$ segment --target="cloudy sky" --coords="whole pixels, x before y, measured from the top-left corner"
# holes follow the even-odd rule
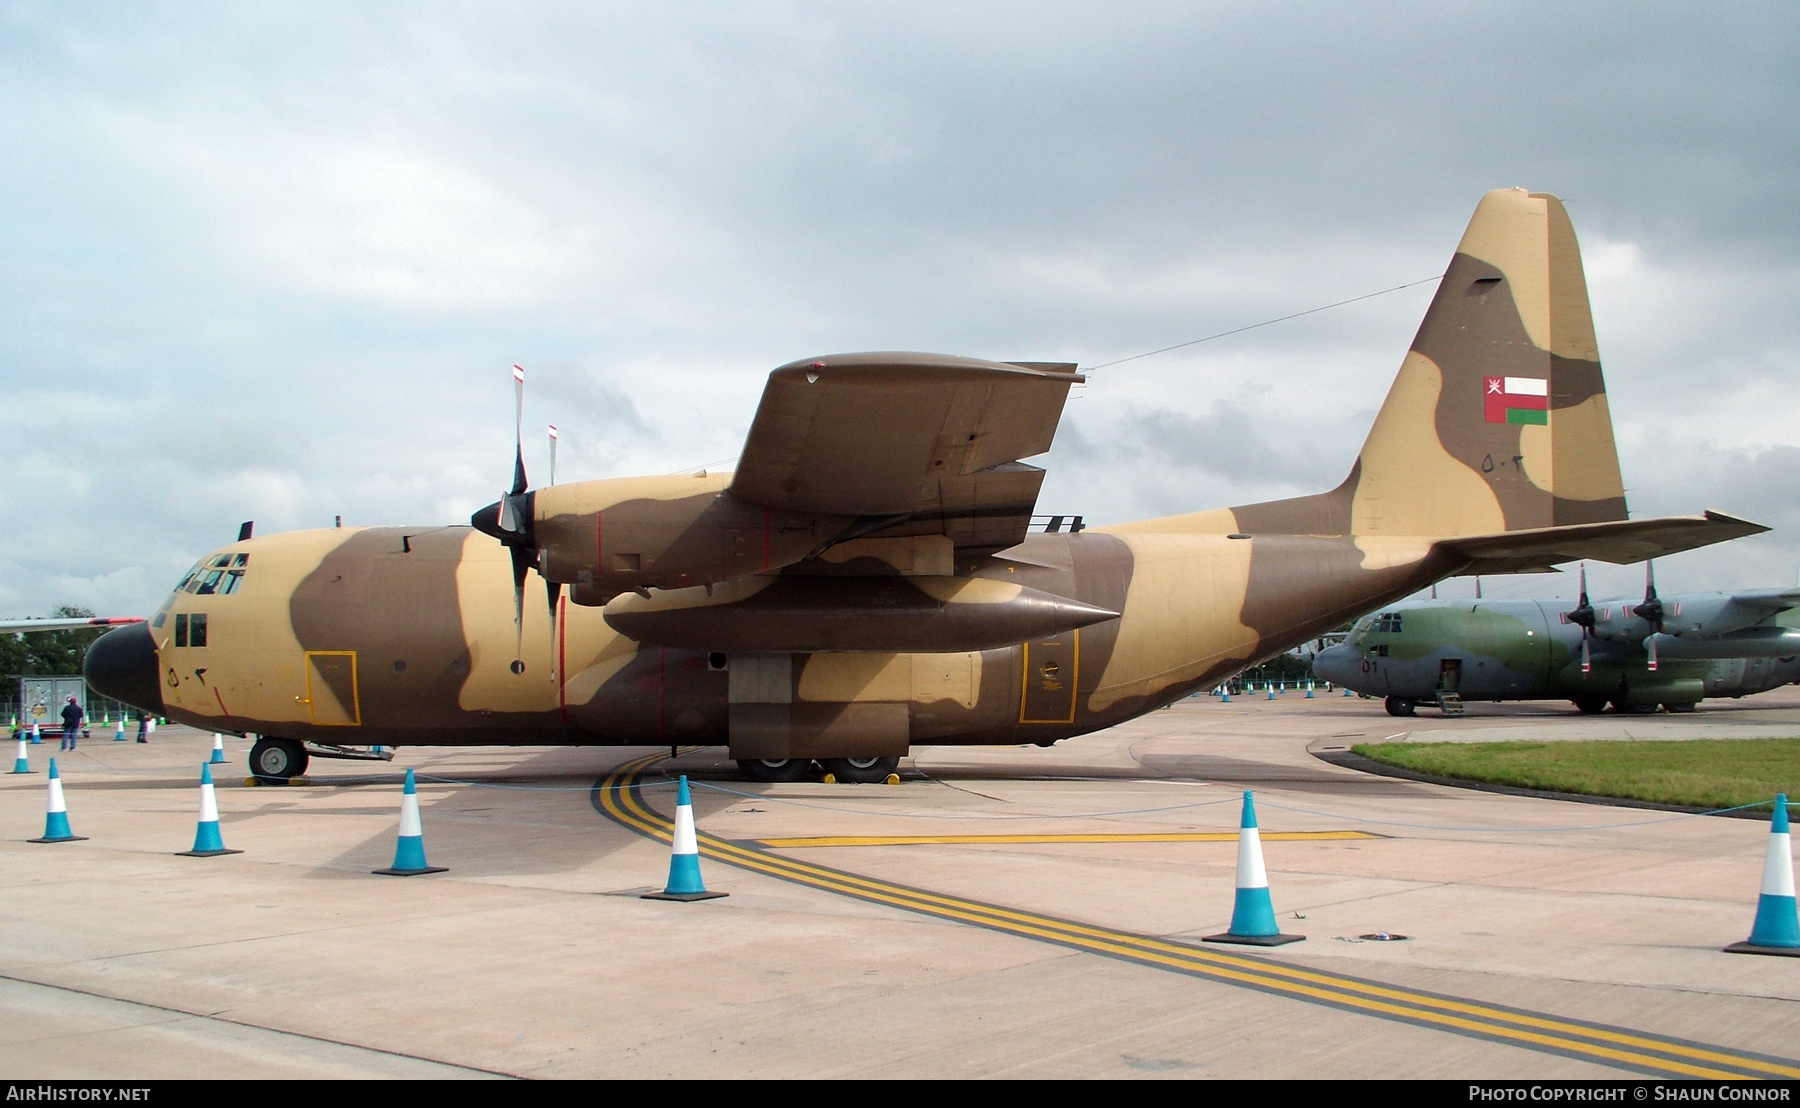
[[[1791,583],[1800,556],[1800,8],[1615,5],[795,4],[0,4],[0,380],[12,429],[0,469],[0,616],[39,614],[66,602],[114,614],[148,613],[191,560],[254,518],[260,531],[348,524],[462,522],[510,477],[511,362],[529,368],[527,463],[542,482],[545,422],[562,427],[559,481],[731,464],[769,369],[797,357],[850,350],[910,349],[1093,365],[1437,275],[1483,191],[1516,184],[1565,196],[1581,237],[1633,515],[1724,509],[1774,525],[1774,533],[1659,564],[1663,591]],[[1429,284],[1096,372],[1068,405],[1039,507],[1105,522],[1327,489],[1346,472],[1432,292]],[[1487,580],[1489,596],[1568,590],[1568,578]],[[1597,571],[1596,588],[1639,588],[1640,568]]]

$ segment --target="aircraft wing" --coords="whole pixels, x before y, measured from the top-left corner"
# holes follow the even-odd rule
[[[52,631],[111,627],[145,622],[143,617],[61,617],[55,618],[8,620],[0,620],[0,633]]]
[[[1582,559],[1628,564],[1767,531],[1768,527],[1709,510],[1699,516],[1667,517],[1530,529],[1440,540],[1435,545],[1439,550],[1468,559],[1470,573],[1504,573],[1527,572]]]
[[[770,374],[729,490],[739,500],[779,510],[858,518],[882,535],[947,534],[961,547],[1005,548],[1023,540],[1044,474],[1018,460],[1048,451],[1071,385],[1082,381],[1073,364],[992,362],[931,354],[881,353],[840,355],[792,363]]]

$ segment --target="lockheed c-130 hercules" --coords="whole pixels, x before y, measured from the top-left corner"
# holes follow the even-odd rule
[[[96,690],[203,729],[259,735],[250,760],[257,775],[278,779],[301,773],[314,746],[543,744],[720,745],[756,780],[797,780],[816,759],[842,780],[881,780],[914,744],[1051,744],[1149,712],[1448,575],[1541,571],[1582,557],[1623,564],[1766,530],[1723,514],[1629,520],[1576,237],[1557,197],[1504,188],[1482,198],[1348,478],[1323,494],[1101,527],[1029,533],[1043,471],[1021,461],[1049,450],[1076,366],[887,352],[798,360],[771,373],[734,472],[580,481],[530,490],[519,450],[511,490],[463,526],[330,529],[250,536],[205,556],[148,623],[107,633],[91,648],[85,669]],[[547,603],[523,601],[533,570],[547,583]]]

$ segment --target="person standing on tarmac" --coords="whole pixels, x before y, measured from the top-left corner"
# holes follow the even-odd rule
[[[148,713],[141,710],[138,714],[138,726],[136,738],[136,742],[141,743],[147,743],[148,725]]]
[[[75,696],[70,695],[61,713],[63,724],[62,745],[61,749],[65,751],[74,751],[84,721],[85,713],[78,703]]]

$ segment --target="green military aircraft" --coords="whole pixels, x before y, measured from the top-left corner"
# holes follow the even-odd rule
[[[1656,594],[1652,570],[1648,570],[1645,597],[1589,601],[1584,572],[1577,606],[1563,611],[1560,602],[1532,600],[1424,601],[1386,608],[1355,623],[1345,639],[1314,656],[1314,672],[1321,678],[1363,694],[1384,696],[1391,715],[1411,715],[1419,703],[1436,703],[1448,714],[1457,714],[1468,700],[1568,699],[1582,712],[1655,710],[1691,711],[1703,697],[1741,697],[1800,681],[1800,588],[1688,594],[1664,599]]]

